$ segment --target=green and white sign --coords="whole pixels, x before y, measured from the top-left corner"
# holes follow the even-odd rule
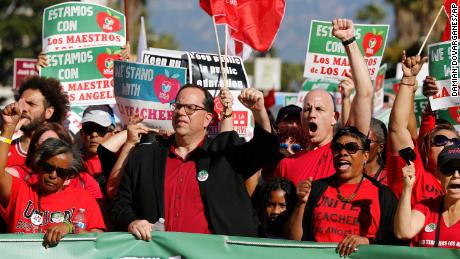
[[[387,67],[386,63],[379,68],[376,78],[374,82],[374,88],[373,109],[373,113],[375,113],[384,107],[384,87],[385,75]]]
[[[436,83],[439,89],[438,94],[430,98],[431,109],[435,110],[442,109],[456,106],[460,106],[460,99],[458,96],[452,98],[451,94],[451,42],[449,41],[444,42],[432,44],[428,46],[429,58],[429,74],[436,78]]]
[[[72,106],[77,105],[83,106],[101,104],[115,104],[115,99],[113,93],[113,72],[114,60],[119,59],[120,48],[115,46],[106,46],[104,47],[98,47],[59,51],[48,53],[48,66],[41,69],[40,74],[46,77],[52,77],[58,79],[62,84],[69,97],[69,100]]]
[[[340,41],[332,35],[332,26],[331,22],[312,20],[311,25],[304,71],[304,77],[309,78],[322,78],[343,79],[346,71],[350,69],[350,64],[345,49]],[[355,35],[358,45],[365,60],[368,66],[371,79],[375,80],[382,58],[387,39],[389,29],[389,25],[373,25],[355,24]]]
[[[43,41],[42,46],[45,53],[52,51],[108,45],[115,46],[122,46],[126,44],[126,39],[125,18],[124,14],[113,9],[95,4],[78,2],[66,2],[49,7],[44,9],[43,20],[42,36]]]
[[[298,94],[298,100],[299,106],[303,107],[303,100],[309,91],[313,90],[314,89],[323,89],[330,93],[334,98],[336,107],[339,112],[341,111],[342,99],[341,94],[339,91],[339,85],[340,81],[336,80],[328,79],[311,79],[307,78],[304,82],[301,89]]]
[[[439,113],[439,117],[448,121],[453,125],[455,126],[458,131],[460,131],[460,106],[455,106],[457,107],[451,107],[445,110],[440,110]]]

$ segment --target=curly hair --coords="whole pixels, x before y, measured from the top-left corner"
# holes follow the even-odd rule
[[[46,121],[53,122],[62,123],[66,117],[68,112],[70,108],[68,97],[66,93],[63,90],[62,86],[59,81],[53,78],[48,78],[36,76],[32,76],[22,83],[18,91],[18,96],[16,96],[16,101],[18,101],[25,91],[31,89],[35,90],[39,90],[44,97],[45,101],[44,104],[45,108],[52,107],[55,109],[51,117]]]
[[[72,139],[68,131],[60,124],[52,122],[53,123],[47,123],[43,124],[36,129],[33,134],[30,143],[25,162],[26,163],[24,164],[30,168],[32,164],[32,159],[38,147],[38,141],[41,136],[46,132],[48,131],[52,131],[56,133],[59,138],[60,139],[69,144],[72,144]]]

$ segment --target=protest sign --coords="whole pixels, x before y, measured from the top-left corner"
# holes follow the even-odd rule
[[[437,95],[430,97],[430,102],[432,110],[442,109],[456,106],[460,106],[460,98],[457,96],[451,96],[451,42],[449,41],[444,42],[432,44],[428,46],[429,58],[429,74],[436,78],[436,83],[439,90]],[[456,69],[458,72],[458,63]]]
[[[108,46],[122,46],[126,44],[125,29],[125,18],[124,14],[110,8],[91,3],[71,2],[66,2],[49,7],[44,9],[43,17],[42,40],[43,51],[46,53],[53,51],[68,49],[82,48],[107,45]]]
[[[190,62],[189,57],[185,51],[170,50],[166,49],[152,48],[148,48],[150,49],[142,52],[142,61],[141,63],[160,66],[179,67],[187,69],[187,78],[186,82],[190,82],[191,76]]]
[[[219,60],[219,55],[206,53],[189,52],[191,64],[192,83],[202,86],[209,90],[217,90],[223,87],[224,83]],[[226,70],[227,74],[228,88],[231,90],[241,90],[249,87],[247,76],[242,59],[236,56],[227,56],[227,68]]]
[[[138,114],[145,119],[142,122],[151,127],[166,130],[172,130],[172,126],[171,121],[173,117],[173,112],[170,105],[175,99],[180,87],[185,84],[186,70],[182,68],[175,68],[120,61],[116,60],[114,63],[114,91],[119,112],[123,121],[127,123],[129,116]]]
[[[387,65],[385,64],[379,68],[376,78],[374,82],[374,87],[373,108],[373,113],[375,113],[384,107],[384,87],[385,76]]]
[[[338,111],[340,112],[340,110],[342,102],[342,98],[340,93],[338,89],[339,84],[339,80],[325,79],[306,79],[303,84],[301,89],[298,94],[298,103],[300,107],[302,107],[304,98],[308,92],[314,89],[323,89],[330,93],[334,98],[335,104]]]
[[[344,47],[341,41],[332,35],[332,26],[331,22],[312,20],[311,25],[304,71],[304,77],[309,78],[322,78],[343,79],[346,71],[350,70],[350,64]],[[356,41],[366,62],[372,80],[375,80],[380,65],[387,40],[389,25],[376,25],[354,24]]]
[[[421,124],[422,115],[426,105],[428,104],[428,99],[424,96],[415,96],[414,101],[414,110],[416,118],[417,123],[417,127],[419,128]]]
[[[273,89],[277,91],[281,89],[281,58],[255,58],[254,64],[255,78],[255,82],[254,86],[258,89],[265,90],[269,90]]]
[[[22,82],[26,79],[31,76],[38,75],[37,71],[36,71],[35,67],[37,63],[37,59],[21,58],[15,58],[14,61],[14,68],[13,85],[13,89],[19,89],[20,86]]]
[[[113,61],[120,58],[119,53],[119,47],[107,47],[95,47],[89,48],[68,50],[52,52],[47,55],[49,65],[41,69],[40,74],[46,77],[52,77],[60,80],[69,97],[70,105],[81,105],[83,106],[101,104],[111,104],[116,103],[113,94]]]
[[[440,110],[439,113],[439,118],[441,118],[451,123],[457,130],[458,132],[460,129],[460,106],[454,106],[456,107],[451,107],[445,110]]]
[[[233,97],[233,103],[232,110],[233,108],[232,116],[232,120],[233,130],[237,132],[240,137],[244,137],[248,139],[252,138],[253,134],[254,126],[252,112],[239,102],[238,97],[242,91],[234,90],[229,91]],[[220,114],[223,108],[223,107],[218,96],[214,100],[214,111],[213,120],[208,127],[208,135],[213,136],[217,135],[219,133],[220,125]]]

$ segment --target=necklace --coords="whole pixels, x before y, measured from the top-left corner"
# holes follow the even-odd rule
[[[335,178],[337,193],[337,198],[343,202],[347,203],[353,200],[355,197],[363,181],[364,177],[364,175],[362,175],[362,177],[358,185],[354,191],[349,197],[344,197],[341,193],[338,184],[337,177]]]

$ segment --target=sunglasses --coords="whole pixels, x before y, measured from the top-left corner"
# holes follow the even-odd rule
[[[94,132],[96,132],[99,136],[103,136],[112,130],[108,127],[104,127],[96,124],[91,123],[93,124],[85,124],[82,126],[82,130],[86,135],[90,135]]]
[[[460,145],[460,139],[458,138],[454,138],[450,139],[446,136],[442,135],[437,135],[433,137],[432,144],[439,147],[440,146],[444,146],[448,144],[449,142],[455,145]]]
[[[71,175],[75,174],[75,170],[72,168],[62,168],[52,165],[47,162],[43,162],[40,166],[40,169],[41,167],[43,173],[51,173],[54,171],[56,171],[57,175],[62,178],[65,178]]]
[[[344,146],[343,144],[336,142],[338,143],[334,143],[331,147],[332,151],[333,154],[337,154],[341,152],[344,148],[348,154],[354,154],[356,153],[360,150],[365,150],[359,146],[358,143],[354,142],[350,142],[345,144]]]
[[[454,163],[450,162],[445,165],[439,168],[442,175],[449,177],[453,175],[454,174],[456,170],[460,171],[460,163]]]
[[[303,150],[303,147],[299,144],[296,143],[291,145],[291,150],[295,153],[299,152]],[[290,146],[286,143],[281,143],[280,146],[280,148],[284,149],[288,149],[289,147]]]

